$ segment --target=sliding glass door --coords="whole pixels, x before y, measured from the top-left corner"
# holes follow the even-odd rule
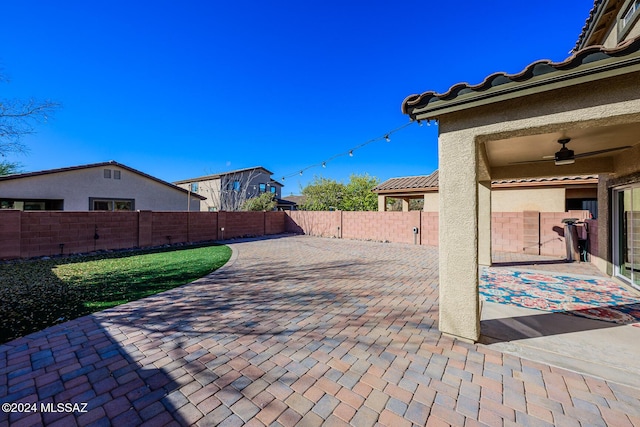
[[[615,216],[614,231],[616,238],[616,274],[624,278],[636,287],[640,289],[640,183],[629,187],[616,190],[614,195],[616,203],[616,211]]]

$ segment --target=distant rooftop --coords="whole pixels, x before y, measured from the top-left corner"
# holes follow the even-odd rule
[[[429,175],[392,178],[381,183],[372,190],[374,192],[386,192],[395,190],[428,191],[437,191],[439,186],[438,173],[438,169]],[[527,184],[538,185],[578,184],[584,184],[586,183],[593,184],[598,182],[598,175],[577,175],[575,176],[565,176],[538,178],[513,179],[492,181],[492,186],[502,187],[515,186],[522,186]]]
[[[223,172],[202,176],[187,179],[176,181],[174,181],[174,184],[186,184],[194,182],[211,180],[212,179],[217,179],[225,176],[237,174],[243,174],[241,173],[257,170],[261,170],[269,175],[273,175],[273,172],[261,166],[252,167],[234,170]],[[276,181],[275,181],[278,184],[283,185]]]

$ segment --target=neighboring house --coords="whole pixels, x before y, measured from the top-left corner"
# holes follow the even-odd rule
[[[508,179],[491,181],[492,195],[491,206],[493,212],[518,212],[527,211],[550,212],[564,212],[570,210],[589,210],[595,219],[597,215],[597,197],[598,175],[581,175],[575,176],[540,178]],[[401,199],[403,211],[409,211],[409,200],[424,199],[423,211],[432,212],[439,212],[438,175],[438,169],[429,175],[408,177],[392,178],[376,186],[372,191],[378,194],[378,211],[388,210],[388,198]]]
[[[290,194],[292,195],[283,198],[283,200],[289,203],[290,203],[290,208],[286,210],[298,210],[305,200],[305,196],[303,195],[296,195]]]
[[[465,83],[454,84],[445,94],[431,91],[409,96],[402,102],[402,110],[413,120],[437,120],[439,124],[439,290],[439,329],[447,334],[475,341],[480,337],[479,265],[491,265],[491,237],[492,181],[560,176],[598,175],[598,249],[591,256],[592,262],[602,270],[640,289],[640,84],[640,4],[638,0],[596,0],[592,10],[572,55],[563,62],[535,61],[516,74],[494,73],[475,86]],[[420,45],[420,26],[408,37]],[[422,73],[421,69],[412,70],[408,67],[407,72]]]
[[[86,211],[122,211],[143,210],[166,211],[186,211],[188,206],[193,210],[200,210],[200,202],[206,198],[198,195],[190,195],[186,190],[122,164],[112,161],[99,163],[82,165],[41,171],[0,176],[0,209]]]
[[[257,166],[182,180],[174,182],[174,184],[192,193],[204,196],[207,200],[199,206],[202,211],[234,211],[241,210],[246,200],[267,192],[273,193],[278,203],[279,202],[283,185],[271,178],[274,173],[261,166]]]

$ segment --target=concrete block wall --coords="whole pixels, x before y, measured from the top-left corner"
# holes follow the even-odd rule
[[[342,237],[342,211],[287,211],[286,230],[293,233],[302,233],[313,236],[322,237]]]
[[[492,250],[508,252],[522,252],[523,248],[523,212],[492,212]]]
[[[524,211],[522,214],[523,227],[522,232],[522,252],[526,254],[540,255],[540,212],[536,211]]]
[[[413,234],[414,226],[419,231],[421,227],[420,220],[420,211],[412,211],[410,212],[343,212],[342,217],[343,228],[342,237],[348,239],[383,241],[412,244],[415,242],[420,244],[419,234]]]
[[[22,212],[21,217],[20,237],[17,241],[21,259],[36,256],[74,253],[137,246],[138,240],[137,226],[138,224],[136,212],[119,212],[117,216],[106,212]]]
[[[418,227],[417,244],[438,246],[438,213],[413,211],[407,212],[317,212],[293,211],[286,213],[286,231],[322,237],[339,237],[349,239],[384,241],[413,244],[413,227]],[[561,257],[567,255],[564,239],[564,225],[561,219],[573,217],[583,220],[588,217],[588,211],[576,211],[553,213],[527,211],[523,212],[492,212],[492,249],[498,251],[556,256]],[[597,227],[597,221],[591,220],[590,234],[591,248],[597,248],[597,233],[593,232]]]
[[[188,231],[187,212],[153,212],[152,219],[152,246],[185,242],[189,241]]]
[[[439,217],[438,212],[421,212],[420,244],[425,245],[434,246],[438,246],[439,232]]]
[[[27,258],[37,256],[89,252],[97,250],[156,246],[170,243],[193,242],[275,234],[286,232],[303,233],[316,236],[438,246],[438,213],[414,211],[406,212],[311,212],[305,211],[271,212],[155,212],[148,211],[128,212],[24,212],[4,209],[0,213],[0,259]],[[568,217],[587,218],[589,211],[574,211],[566,213],[515,212],[498,212],[492,214],[492,248],[497,251],[562,256],[566,255],[563,219]],[[597,253],[597,221],[589,220],[590,253]],[[413,227],[418,227],[418,234],[414,236]]]
[[[26,212],[15,210],[0,210],[0,259],[11,259],[119,249],[156,246],[166,244],[215,240],[215,239],[285,233],[285,212],[156,212],[148,211],[126,212],[86,212],[52,211]],[[221,225],[225,227],[225,232],[223,237],[220,229]]]
[[[566,246],[564,238],[564,228],[565,224],[561,221],[569,216],[565,213],[547,213],[541,215],[540,248],[540,255],[559,255],[566,254]]]

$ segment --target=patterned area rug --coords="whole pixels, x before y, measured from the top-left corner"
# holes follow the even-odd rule
[[[567,275],[546,274],[537,272],[515,271],[507,268],[483,268],[480,284],[480,293],[482,298],[489,302],[499,303],[552,312],[561,312],[582,317],[621,324],[640,324],[640,298],[611,280]]]

